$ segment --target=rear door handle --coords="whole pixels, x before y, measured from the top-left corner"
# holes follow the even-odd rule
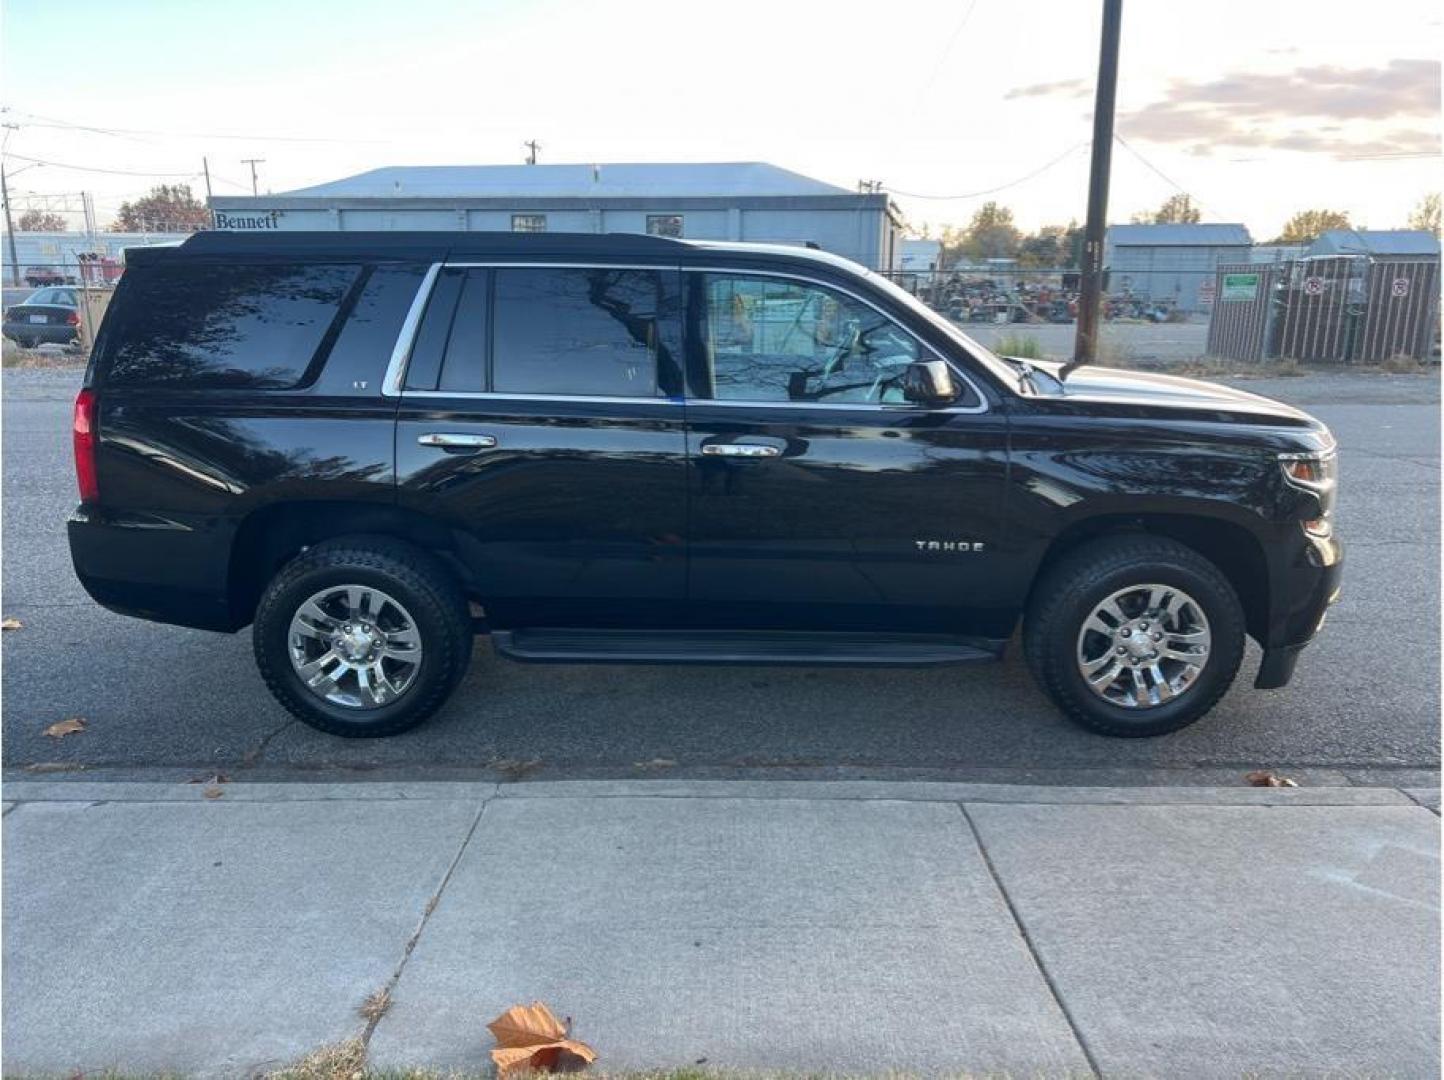
[[[497,439],[491,435],[481,434],[436,432],[420,435],[417,441],[421,446],[439,447],[450,452],[475,452],[496,447]]]
[[[781,456],[782,452],[780,447],[768,444],[739,442],[729,443],[710,442],[703,445],[700,450],[703,455],[751,458],[773,458]]]

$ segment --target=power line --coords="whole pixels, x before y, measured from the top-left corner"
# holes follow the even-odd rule
[[[1175,181],[1147,159],[1115,132],[1113,137],[1115,141],[1125,148],[1132,156],[1162,179],[1178,192],[1184,195],[1200,209],[1211,217],[1219,217],[1210,208],[1206,206],[1191,192]]]
[[[107,174],[146,177],[170,177],[195,178],[202,175],[198,172],[149,172],[111,169],[89,166],[83,166],[30,157],[8,151],[4,156],[32,164],[72,170]]]
[[[383,140],[344,139],[286,136],[232,134],[198,132],[171,132],[148,129],[113,128],[80,124],[32,113],[24,112],[19,115],[32,118],[22,122],[28,126],[61,128],[119,137],[139,135],[180,138],[228,139],[252,141],[342,144],[376,144]]]
[[[941,71],[955,43],[970,20],[979,0],[971,0],[961,19],[941,51],[928,77],[920,88],[916,96],[914,105],[916,109],[930,90],[938,75]]]
[[[1390,152],[1373,154],[1347,155],[1336,159],[1343,161],[1394,160],[1409,159],[1435,159],[1441,157],[1441,151],[1418,151],[1416,152]]]
[[[937,200],[963,200],[996,193],[1021,184],[1043,173],[1061,162],[1082,147],[1088,145],[1088,139],[1077,143],[1036,169],[1016,179],[995,187],[969,193],[944,195],[936,194],[924,194],[890,189],[891,193],[910,198]]]

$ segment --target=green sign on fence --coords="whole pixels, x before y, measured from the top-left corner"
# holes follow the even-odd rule
[[[1256,299],[1260,274],[1254,273],[1223,274],[1222,301],[1251,301]]]

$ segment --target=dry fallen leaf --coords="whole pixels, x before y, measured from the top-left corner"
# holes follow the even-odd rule
[[[1298,787],[1297,782],[1292,779],[1280,776],[1270,770],[1257,770],[1246,774],[1245,780],[1252,786],[1259,787]]]
[[[47,736],[59,739],[73,733],[85,732],[87,723],[81,718],[76,717],[63,720],[52,724],[45,729],[43,733]]]
[[[491,1055],[501,1077],[517,1071],[571,1069],[590,1064],[598,1056],[587,1044],[567,1038],[567,1028],[546,1005],[538,1001],[528,1006],[513,1006],[487,1025],[498,1042]]]
[[[12,631],[21,629],[24,625],[19,619],[11,617],[6,617],[0,620],[0,631]]]
[[[215,799],[220,798],[223,794],[223,790],[218,786],[212,785],[205,788],[202,793],[205,798],[210,799]]]

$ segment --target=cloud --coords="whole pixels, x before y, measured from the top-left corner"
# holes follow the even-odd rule
[[[1338,158],[1385,154],[1440,152],[1437,124],[1441,86],[1439,62],[1426,59],[1397,59],[1378,67],[1302,66],[1283,73],[1231,73],[1213,80],[1176,80],[1162,99],[1119,116],[1118,127],[1124,137],[1161,143],[1181,144],[1193,154],[1207,154],[1217,147],[1249,147],[1329,154]],[[1071,89],[1079,80],[1021,88],[1008,96],[1077,95]],[[1398,127],[1381,134],[1375,127],[1381,122],[1428,118],[1431,128]],[[1348,127],[1327,121],[1349,121]]]
[[[1434,116],[1438,115],[1441,83],[1439,62],[1426,59],[1396,59],[1379,68],[1348,68],[1326,65],[1303,67],[1284,73],[1235,73],[1216,80],[1200,82],[1175,81],[1164,103],[1226,108],[1232,117],[1254,119],[1307,116],[1343,119],[1387,119],[1402,116]]]
[[[1029,97],[1051,96],[1084,97],[1091,93],[1093,86],[1088,80],[1079,78],[1034,84],[1014,89],[1004,95],[1005,100]]]

